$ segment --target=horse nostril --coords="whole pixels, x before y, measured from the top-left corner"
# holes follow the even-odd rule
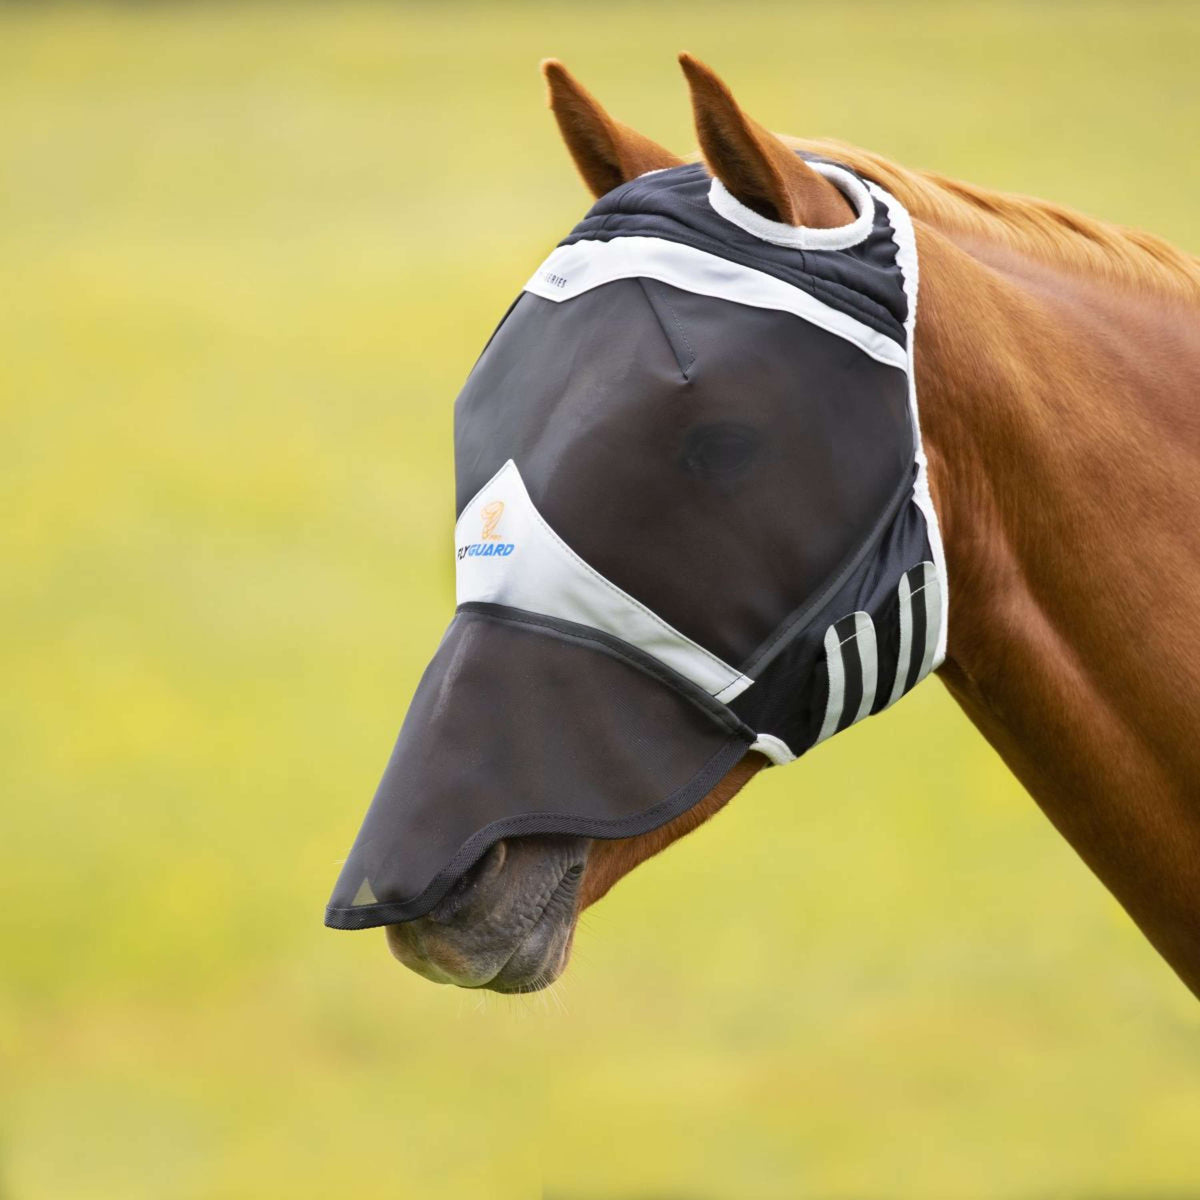
[[[437,923],[446,923],[454,919],[476,888],[494,880],[502,870],[507,857],[507,847],[503,840],[493,845],[456,883],[429,915],[429,919]]]
[[[497,876],[503,867],[507,857],[507,843],[502,840],[493,845],[472,871],[476,882],[481,883],[489,882]]]

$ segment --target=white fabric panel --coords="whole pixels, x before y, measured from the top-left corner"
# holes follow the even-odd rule
[[[534,506],[514,461],[509,460],[466,506],[456,526],[456,586],[458,603],[479,602],[500,604],[585,625],[620,638],[662,662],[726,704],[754,682],[686,637],[592,568],[554,532]]]
[[[911,590],[907,572],[901,576],[898,589],[900,641],[894,681],[887,706],[894,704],[904,692],[904,688],[911,660],[912,634],[912,613]]]
[[[686,245],[657,237],[619,237],[607,242],[586,240],[555,248],[526,284],[524,290],[558,303],[614,280],[628,278],[650,278],[695,293],[760,308],[789,312],[852,343],[878,362],[904,370],[909,366],[905,349],[887,336],[776,277]]]
[[[909,360],[907,364],[910,410],[917,440],[915,449],[918,472],[914,487],[914,501],[925,516],[938,584],[937,635],[929,670],[936,670],[946,658],[949,590],[944,551],[938,519],[929,488],[927,461],[923,446],[916,389],[915,344],[915,328],[919,284],[918,257],[914,230],[909,213],[891,194],[868,179],[866,186],[877,201],[886,207],[897,249],[897,263],[901,270],[908,303],[906,334]]]
[[[918,678],[918,682],[926,677],[932,670],[939,643],[944,636],[943,607],[939,582],[934,565],[929,563],[922,563],[922,586],[925,601],[926,619],[926,645]]]
[[[849,724],[855,723],[865,718],[870,712],[875,702],[878,677],[878,652],[875,628],[872,619],[868,613],[861,611],[855,614],[856,631],[855,636],[862,674],[862,694],[858,709]]]

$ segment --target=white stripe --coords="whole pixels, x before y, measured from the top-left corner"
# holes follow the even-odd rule
[[[926,643],[918,679],[924,679],[933,668],[934,658],[937,651],[942,623],[942,607],[939,581],[933,563],[921,563],[926,613]]]
[[[619,237],[607,242],[586,240],[555,248],[526,284],[524,290],[555,302],[566,301],[603,284],[625,278],[652,278],[691,292],[759,308],[788,312],[848,341],[879,362],[904,370],[909,366],[906,350],[892,339],[776,277],[686,245],[657,237]]]
[[[878,676],[878,654],[875,628],[869,613],[861,611],[855,613],[856,629],[855,639],[861,666],[862,680],[862,695],[857,712],[849,724],[856,723],[869,715],[875,701]]]
[[[717,178],[713,177],[709,193],[709,203],[717,213],[746,232],[769,243],[801,249],[830,251],[849,248],[862,242],[869,236],[874,224],[874,201],[861,180],[846,169],[834,165],[814,161],[806,163],[810,168],[834,182],[854,208],[856,219],[847,225],[833,228],[820,228],[796,226],[766,218],[738,201]]]
[[[826,710],[821,730],[814,745],[824,741],[836,731],[841,716],[844,698],[845,679],[844,666],[839,636],[835,627],[831,625],[827,630],[824,640],[829,686]]]
[[[898,589],[899,607],[900,641],[894,684],[888,702],[888,706],[892,705],[903,695],[911,658],[912,630],[912,613],[911,588],[907,573],[901,576]]]
[[[590,566],[557,535],[534,506],[515,463],[510,459],[465,507],[456,527],[457,602],[495,603],[584,625],[624,640],[677,672],[727,704],[754,682],[685,636]],[[485,517],[484,507],[502,505],[498,519]]]
[[[929,670],[936,670],[945,659],[948,629],[948,602],[949,592],[944,550],[939,524],[929,488],[927,465],[920,426],[916,389],[915,346],[915,329],[919,283],[918,259],[915,235],[910,216],[904,206],[882,188],[868,179],[866,186],[874,197],[886,207],[897,249],[897,263],[901,270],[908,304],[908,313],[905,325],[909,358],[907,369],[908,375],[910,410],[916,434],[916,458],[918,473],[914,488],[914,500],[925,516],[939,590],[936,643]]]

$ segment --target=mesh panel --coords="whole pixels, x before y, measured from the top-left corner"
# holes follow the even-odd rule
[[[458,512],[510,457],[514,459],[534,503],[553,529],[589,564],[679,630],[732,665],[743,664],[786,618],[814,595],[865,538],[912,471],[912,440],[905,373],[874,361],[850,343],[794,316],[697,295],[652,280],[615,280],[562,304],[523,294],[479,360],[455,409]]]
[[[374,801],[336,887],[327,915],[328,923],[349,929],[413,919],[431,910],[458,877],[498,839],[525,834],[559,833],[593,837],[630,837],[663,824],[700,800],[745,753],[750,738],[731,714],[710,700],[693,700],[623,657],[619,646],[585,642],[579,632],[556,632],[515,619],[461,611],[454,619],[419,686]]]

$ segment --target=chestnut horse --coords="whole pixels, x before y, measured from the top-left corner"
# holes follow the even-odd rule
[[[711,70],[682,55],[704,162],[736,198],[772,219],[813,227],[837,227],[853,217],[841,193],[788,149],[799,145],[849,165],[902,200],[914,219],[922,274],[915,358],[932,492],[944,535],[951,598],[948,655],[938,675],[1052,821],[1190,988],[1200,996],[1200,262],[1149,235],[1116,227],[1039,200],[1005,195],[903,167],[848,145],[783,140],[750,120]],[[431,979],[507,991],[531,990],[554,979],[567,963],[576,917],[631,869],[713,815],[751,778],[764,761],[751,754],[691,811],[650,834],[611,843],[566,837],[515,839],[497,845],[432,915],[388,930],[390,947],[400,960]],[[683,161],[612,118],[554,61],[543,64],[554,114],[581,176],[596,196],[644,172]]]

